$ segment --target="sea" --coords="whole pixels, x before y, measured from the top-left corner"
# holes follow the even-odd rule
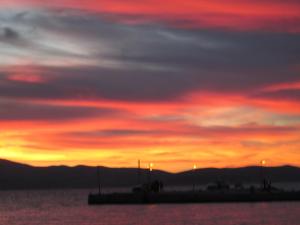
[[[300,202],[242,203],[220,203],[198,204],[171,204],[129,205],[107,205],[89,206],[87,203],[87,197],[91,190],[32,190],[30,191],[0,191],[0,225],[300,225]]]

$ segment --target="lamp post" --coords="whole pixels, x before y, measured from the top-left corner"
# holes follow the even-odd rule
[[[137,179],[137,185],[141,185],[141,171],[140,164],[140,160],[138,160],[138,166]]]
[[[266,181],[265,177],[264,168],[266,164],[266,160],[261,160],[261,176],[263,188],[265,191],[266,187]]]
[[[151,163],[150,162],[149,167],[150,173],[153,169],[153,163]]]
[[[148,170],[149,168],[148,173],[148,182],[150,186],[151,180],[151,173],[153,170],[153,163],[149,163]]]
[[[195,191],[195,187],[196,177],[196,171],[197,167],[195,163],[193,166],[193,193]]]

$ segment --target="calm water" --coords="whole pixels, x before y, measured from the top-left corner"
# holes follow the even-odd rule
[[[294,203],[289,202],[281,203],[258,203],[204,204],[164,205],[133,205],[127,206],[121,205],[99,206],[87,206],[87,198],[88,190],[72,190],[64,191],[4,191],[0,192],[0,225],[104,225],[188,225],[266,225],[300,225],[300,202]]]

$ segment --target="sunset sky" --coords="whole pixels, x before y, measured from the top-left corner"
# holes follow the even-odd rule
[[[199,167],[234,167],[257,165],[264,158],[269,166],[290,164],[300,166],[300,0],[294,0],[91,0],[87,1],[69,0],[0,0],[0,158],[38,166],[59,165],[101,165],[113,167],[135,167],[139,158],[145,168],[149,162],[154,162],[154,168],[170,171],[179,171],[191,169],[195,163]]]

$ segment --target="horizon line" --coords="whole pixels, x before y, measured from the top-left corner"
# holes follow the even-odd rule
[[[8,162],[26,166],[37,168],[42,168],[61,167],[73,168],[80,167],[86,167],[95,168],[99,167],[111,169],[139,169],[138,167],[114,167],[99,165],[84,165],[86,164],[68,165],[61,164],[57,165],[39,166],[38,166],[27,163],[16,161],[11,160],[3,158],[0,158],[0,162],[2,161],[6,161]],[[239,169],[255,167],[261,167],[261,165],[244,165],[246,166],[236,167],[199,167],[195,169],[192,168],[187,170],[177,171],[174,172],[162,169],[153,169],[153,171],[158,171],[165,172],[173,174],[188,172],[195,170],[215,169],[219,170],[226,169]],[[266,168],[271,168],[290,167],[299,168],[300,170],[300,166],[295,165],[291,164],[281,164],[283,165],[271,166],[263,166]],[[150,168],[143,167],[139,168],[142,170],[147,170]]]

